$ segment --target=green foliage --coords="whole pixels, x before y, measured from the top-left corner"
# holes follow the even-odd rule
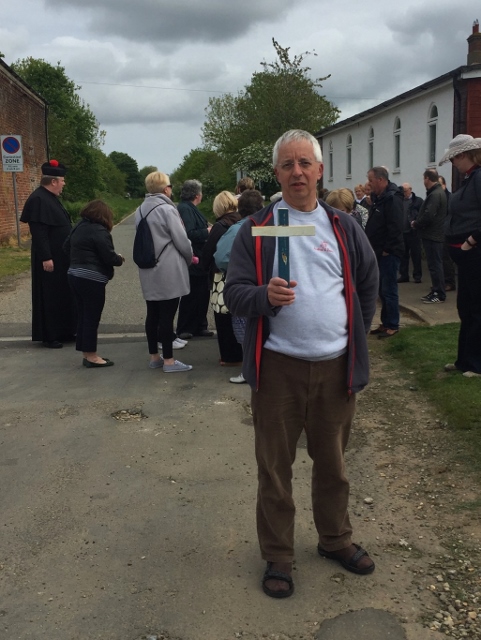
[[[322,86],[321,82],[329,77],[312,79],[309,75],[311,68],[303,65],[304,58],[313,52],[305,52],[290,59],[289,48],[282,48],[273,37],[272,42],[278,58],[274,63],[261,62],[262,70],[253,74],[249,85],[235,96],[228,94],[210,99],[206,111],[206,120],[202,129],[203,142],[208,149],[215,150],[232,163],[242,159],[252,158],[254,165],[245,167],[250,176],[253,171],[260,171],[270,160],[270,153],[275,142],[285,131],[295,128],[306,130],[313,133],[324,127],[331,125],[337,120],[340,112],[336,107],[317,92]]]
[[[41,59],[29,57],[15,62],[11,68],[48,102],[48,128],[50,157],[54,157],[67,166],[69,170],[67,176],[64,197],[69,200],[84,198],[91,199],[95,196],[95,192],[101,187],[98,161],[99,157],[95,152],[103,144],[104,132],[100,131],[98,123],[90,108],[80,98],[77,92],[79,87],[66,76],[64,67],[58,63],[54,66]]]
[[[145,166],[139,170],[139,174],[143,185],[145,184],[145,179],[150,173],[157,172],[158,168],[154,166]]]
[[[141,198],[133,199],[122,196],[105,193],[101,193],[97,197],[107,203],[112,210],[114,215],[114,223],[116,224],[129,215],[134,212],[141,203],[143,199]],[[77,222],[80,217],[80,211],[84,208],[88,201],[80,201],[76,202],[65,202],[63,203],[70,215],[73,223]]]
[[[141,178],[137,163],[133,158],[126,153],[114,151],[109,154],[108,157],[113,163],[126,177],[126,181],[125,185],[126,191],[132,198],[140,197],[145,193],[145,189],[143,181]]]
[[[99,170],[99,183],[98,192],[96,192],[96,196],[101,197],[101,195],[106,193],[123,197],[126,191],[126,176],[115,164],[112,160],[101,151],[97,149],[94,149],[94,154],[97,158],[97,163]]]
[[[425,393],[447,422],[450,429],[457,432],[469,451],[466,455],[474,466],[481,468],[481,416],[479,408],[481,404],[481,386],[478,379],[465,379],[460,372],[444,372],[443,366],[447,363],[454,362],[457,351],[459,324],[455,323],[430,327],[409,327],[404,329],[393,339],[385,341],[387,352],[401,362],[413,375],[419,390]]]
[[[182,185],[186,180],[193,179],[199,180],[203,186],[203,200],[199,208],[205,215],[210,217],[212,213],[212,204],[213,200],[218,193],[223,190],[228,190],[233,191],[235,187],[235,172],[231,169],[229,164],[215,151],[197,148],[193,150],[183,158],[181,165],[169,176],[174,188],[173,198],[177,201],[179,198]]]
[[[234,160],[234,167],[241,170],[255,181],[265,191],[270,195],[278,190],[278,185],[274,173],[272,165],[272,145],[262,142],[255,142],[241,150]]]

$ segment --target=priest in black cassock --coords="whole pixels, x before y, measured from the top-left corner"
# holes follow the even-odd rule
[[[67,275],[69,259],[62,249],[63,244],[71,230],[71,222],[69,214],[60,202],[59,197],[65,184],[66,167],[54,159],[41,165],[42,175],[40,186],[30,195],[25,204],[20,220],[29,224],[31,238],[32,308],[32,341],[41,341],[46,348],[62,348],[64,342],[74,339],[76,323],[75,305],[68,282]]]

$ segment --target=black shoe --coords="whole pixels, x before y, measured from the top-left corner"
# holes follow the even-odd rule
[[[44,347],[52,349],[58,349],[63,348],[63,344],[60,342],[56,340],[52,341],[43,341],[43,343],[42,343]]]
[[[214,336],[214,332],[206,329],[205,330],[201,330],[197,335],[201,337],[210,337]]]
[[[83,365],[87,368],[96,368],[113,366],[115,363],[107,358],[102,358],[106,361],[103,363],[99,363],[88,361],[85,357],[83,360]]]
[[[188,332],[184,332],[179,334],[178,333],[178,337],[184,340],[188,340],[192,338],[193,338],[193,334]]]
[[[397,283],[405,283],[409,282],[409,278],[401,278],[401,277],[397,279]]]
[[[414,280],[414,283],[417,284],[421,284],[422,282],[422,280],[420,279]]]

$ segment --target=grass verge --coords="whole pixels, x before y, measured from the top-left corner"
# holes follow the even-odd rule
[[[386,352],[400,362],[412,374],[408,377],[412,382],[413,376],[420,391],[424,392],[433,405],[445,419],[450,430],[457,435],[460,445],[459,452],[464,462],[468,462],[476,471],[481,471],[481,378],[465,379],[460,372],[444,372],[444,365],[455,361],[459,328],[457,323],[429,327],[419,326],[406,328],[392,339],[383,343]]]
[[[29,270],[30,266],[30,248],[20,248],[16,246],[4,245],[0,247],[0,278],[15,275]]]

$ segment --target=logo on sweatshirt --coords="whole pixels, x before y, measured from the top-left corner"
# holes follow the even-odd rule
[[[316,247],[317,252],[318,251],[325,252],[333,252],[333,250],[331,249],[326,241],[324,241],[320,243],[319,247]]]

